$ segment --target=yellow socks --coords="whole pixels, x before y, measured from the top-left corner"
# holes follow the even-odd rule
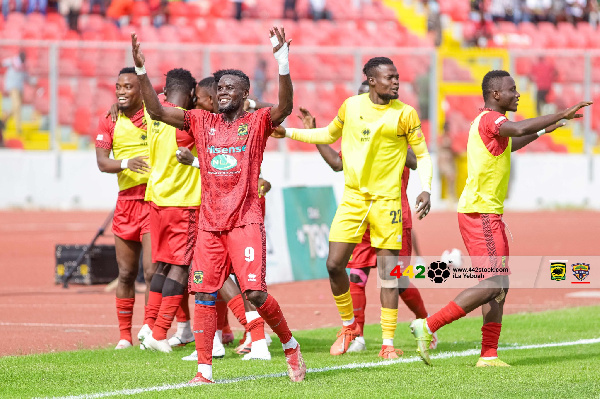
[[[354,318],[352,298],[349,289],[347,292],[338,296],[334,295],[334,299],[337,307],[344,326],[350,325],[354,323]]]
[[[397,319],[398,309],[381,308],[381,317],[380,321],[382,330],[382,337],[385,344],[390,342],[385,340],[391,340],[391,344],[392,346],[397,323]]]

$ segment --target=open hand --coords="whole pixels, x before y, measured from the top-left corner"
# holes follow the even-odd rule
[[[137,37],[136,33],[133,32],[131,35],[132,43],[132,53],[134,62],[136,67],[140,68],[144,66],[145,60],[145,58],[140,48],[140,44]]]
[[[120,113],[120,111],[117,103],[114,103],[109,110],[109,111],[106,112],[105,117],[106,118],[111,117],[112,122],[116,122]]]
[[[577,118],[582,118],[584,114],[577,114],[577,111],[583,108],[592,104],[594,103],[591,101],[583,101],[572,107],[571,107],[564,111],[564,115],[563,119],[567,119],[569,120]],[[548,131],[548,129],[545,130]]]
[[[431,206],[430,194],[428,192],[424,191],[417,197],[417,200],[416,202],[417,208],[416,212],[419,220],[423,219],[429,213]]]
[[[311,128],[316,128],[316,120],[314,116],[305,108],[304,107],[300,107],[299,109],[302,115],[298,115],[299,119],[303,122],[304,128],[310,129]]]
[[[280,28],[274,27],[270,29],[270,36],[271,38],[276,37],[278,41],[278,44],[273,47],[273,53],[275,53],[280,49],[284,46],[283,45],[287,43],[289,49],[292,39],[286,42],[284,28],[282,27]]]
[[[132,158],[128,160],[128,169],[141,174],[148,173],[150,172],[150,167],[146,161],[144,161],[150,157],[147,156],[137,156],[139,157]]]

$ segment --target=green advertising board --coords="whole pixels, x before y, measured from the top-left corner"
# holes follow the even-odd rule
[[[326,261],[328,254],[328,245],[329,229],[337,208],[333,188],[329,187],[291,187],[283,189],[283,194],[285,209],[285,221],[289,253],[291,261],[294,281],[327,278]]]

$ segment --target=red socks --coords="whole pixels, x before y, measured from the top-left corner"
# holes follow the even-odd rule
[[[365,322],[365,313],[366,301],[365,286],[354,282],[350,282],[350,292],[352,299],[354,315],[361,337],[363,334],[363,330]]]
[[[257,341],[263,339],[265,339],[264,326],[264,321],[262,318],[258,318],[253,320],[247,324],[247,328],[250,333],[251,339],[252,342]]]
[[[241,294],[238,294],[227,303],[227,305],[242,326],[246,327],[246,319],[243,299]]]
[[[176,316],[177,322],[186,322],[190,320],[189,297],[189,293],[185,289],[179,308],[177,309]]]
[[[132,326],[133,307],[134,307],[135,298],[116,298],[116,307],[119,326],[120,332],[120,339],[129,341],[131,344],[132,340],[131,330]]]
[[[222,297],[219,292],[217,295],[216,303],[217,321],[217,330],[223,330],[224,326],[226,325],[227,315],[228,310],[226,301],[222,298]]]
[[[452,301],[439,311],[434,314],[426,319],[427,325],[432,333],[436,331],[440,328],[462,317],[467,316],[463,309],[458,306],[454,301]]]
[[[283,344],[289,342],[292,337],[292,334],[289,328],[277,301],[269,294],[266,301],[261,307],[257,308],[258,313],[277,335]]]
[[[481,329],[482,333],[482,342],[481,357],[497,357],[497,353],[498,343],[501,331],[501,323],[490,322],[483,325]]]
[[[216,331],[216,307],[196,303],[194,309],[193,331],[195,339],[195,343],[198,356],[198,364],[212,364],[212,353],[214,336]]]
[[[427,312],[421,296],[419,291],[411,282],[408,287],[400,296],[400,297],[410,310],[415,314],[416,318],[421,319],[427,318]]]
[[[158,292],[150,291],[147,304],[145,307],[145,313],[144,324],[147,324],[151,330],[154,326],[159,310],[161,306],[162,298],[162,293]]]
[[[166,339],[167,332],[173,321],[175,314],[181,303],[183,294],[171,296],[163,297],[158,316],[153,329],[152,330],[152,337],[158,341]]]

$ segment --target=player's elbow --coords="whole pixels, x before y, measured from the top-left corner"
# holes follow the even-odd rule
[[[162,105],[160,108],[154,109],[147,108],[146,110],[148,114],[153,121],[163,121],[163,112]]]
[[[344,164],[340,163],[342,162],[331,165],[333,171],[338,172],[343,171],[343,165]]]

